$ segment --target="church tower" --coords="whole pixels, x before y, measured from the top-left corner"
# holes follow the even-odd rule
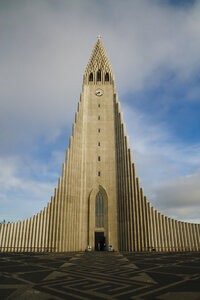
[[[136,172],[132,157],[132,152],[129,147],[115,86],[114,75],[104,47],[99,37],[93,50],[84,74],[82,91],[76,115],[69,147],[66,153],[66,160],[63,165],[62,174],[50,203],[40,213],[24,221],[0,225],[0,251],[19,252],[52,252],[85,251],[90,245],[95,250],[107,250],[143,252],[152,250],[165,252],[172,251],[198,251],[200,247],[200,225],[181,222],[167,217],[152,207],[145,196],[139,180],[136,176]]]

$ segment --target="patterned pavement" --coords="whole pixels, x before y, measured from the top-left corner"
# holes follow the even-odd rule
[[[147,254],[127,253],[92,252],[90,253],[61,253],[57,254],[21,253],[0,253],[0,299],[29,300],[76,299],[158,299],[169,300],[175,299],[186,300],[184,299],[196,300],[200,300],[200,257],[199,253],[171,253],[165,254],[151,253]]]

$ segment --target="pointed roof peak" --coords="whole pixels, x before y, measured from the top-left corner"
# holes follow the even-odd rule
[[[103,71],[104,72],[108,72],[112,74],[113,76],[113,71],[106,52],[100,36],[98,34],[96,43],[94,47],[91,55],[87,66],[85,71],[85,75],[86,73],[88,74],[92,72],[96,72],[99,70]]]

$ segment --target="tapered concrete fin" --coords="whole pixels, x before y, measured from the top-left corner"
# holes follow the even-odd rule
[[[106,73],[107,72],[113,76],[114,75],[112,69],[111,65],[109,61],[108,57],[102,42],[100,39],[98,39],[94,47],[91,55],[87,66],[85,71],[85,75],[89,75],[87,74],[98,72],[96,71],[100,70]]]

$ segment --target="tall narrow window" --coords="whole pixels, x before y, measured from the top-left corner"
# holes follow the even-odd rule
[[[98,146],[100,147],[100,142],[98,142]]]
[[[98,120],[100,120],[100,116],[98,116]]]
[[[100,128],[98,128],[98,133],[100,133]]]
[[[98,172],[98,176],[101,176],[101,172],[99,170]]]
[[[89,77],[89,81],[92,82],[93,80],[93,73],[90,73]]]
[[[98,70],[97,73],[97,81],[101,81],[101,70]]]
[[[101,157],[99,155],[98,157],[98,161],[101,161]]]
[[[100,108],[100,104],[98,104],[98,108]]]
[[[95,225],[97,228],[101,228],[104,227],[104,203],[102,194],[99,191],[96,196],[95,203]]]
[[[109,81],[109,73],[106,73],[105,76],[105,81]]]

